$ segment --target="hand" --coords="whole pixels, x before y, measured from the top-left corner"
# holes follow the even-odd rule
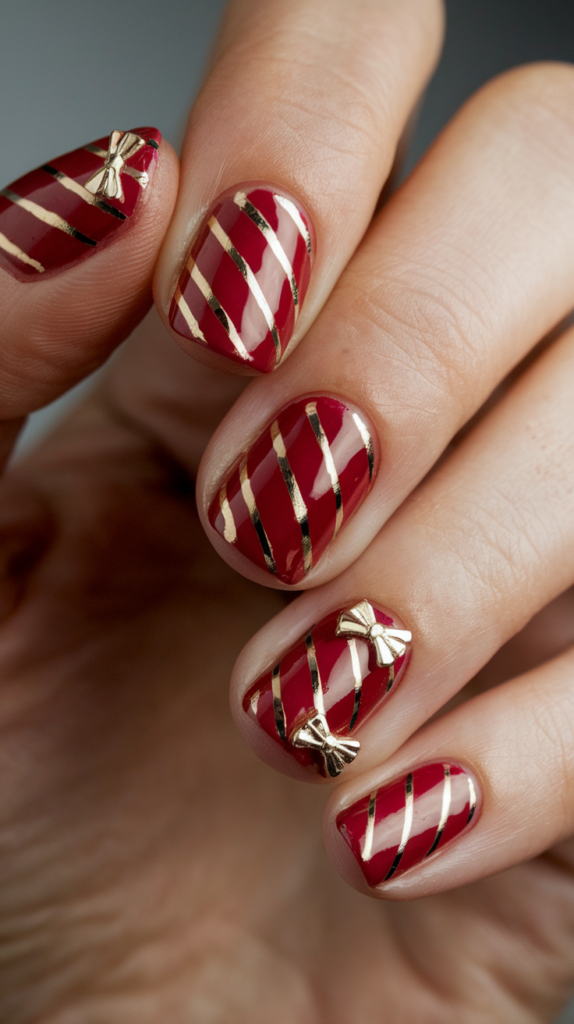
[[[333,6],[317,33],[322,6],[233,6],[216,64],[190,123],[176,215],[158,265],[155,291],[162,314],[169,316],[171,289],[200,209],[215,197],[213,169],[224,163],[219,188],[259,179],[283,183],[308,213],[316,248],[309,286],[290,350],[317,319],[282,369],[243,388],[243,380],[191,361],[150,318],[118,355],[97,393],[30,459],[6,473],[3,490],[2,759],[2,915],[6,937],[0,1004],[6,1021],[112,1022],[381,1020],[548,1020],[571,983],[572,857],[567,840],[545,857],[536,855],[570,834],[569,654],[427,723],[531,616],[571,583],[571,490],[562,468],[570,453],[567,333],[544,353],[419,488],[418,483],[495,386],[572,304],[572,73],[567,69],[526,69],[491,85],[462,112],[415,174],[376,219],[356,256],[405,122],[436,56],[441,23],[435,3]],[[348,850],[333,822],[359,798],[429,760],[461,764],[476,783],[478,799],[473,826],[423,865],[389,882],[381,894],[395,899],[435,893],[412,904],[360,899],[330,869],[319,839],[322,790],[271,772],[251,755],[226,714],[226,684],[238,648],[274,613],[238,662],[233,697],[236,716],[259,750],[303,778],[316,777],[243,711],[242,698],[256,679],[322,616],[366,598],[394,613],[396,627],[413,632],[411,663],[398,669],[387,701],[356,734],[362,747],[327,809],[328,846],[339,860]],[[198,522],[191,484],[210,433],[233,404],[205,456],[197,488],[205,523],[224,471],[286,402],[334,394],[362,415],[375,443],[373,484],[343,495],[344,511],[335,543],[297,585],[309,591],[282,611],[283,595],[242,578],[213,553]],[[164,146],[141,216],[107,251],[49,280],[23,284],[3,275],[4,356],[0,366],[7,446],[16,420],[104,358],[147,307],[150,272],[175,191],[174,166]],[[538,661],[571,641],[568,599],[527,630]],[[230,562],[269,586],[272,575],[220,536],[216,542]],[[526,669],[524,635],[501,653],[503,679]],[[106,326],[77,320],[86,309],[105,309]],[[363,877],[349,854],[343,871],[351,881]]]

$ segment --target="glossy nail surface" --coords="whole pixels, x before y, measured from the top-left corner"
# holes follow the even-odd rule
[[[359,752],[360,746],[354,732],[380,705],[399,683],[410,655],[411,633],[398,627],[393,619],[365,599],[323,619],[293,646],[272,669],[259,678],[248,690],[243,701],[244,712],[302,765],[326,777],[337,777]]]
[[[389,786],[375,790],[341,813],[337,819],[337,826],[353,853],[369,886],[373,887],[399,876],[424,861],[457,837],[468,827],[475,814],[477,799],[475,785],[470,775],[457,765],[441,762],[420,766]]]
[[[336,398],[322,397],[300,399],[285,407],[256,441],[222,485],[209,510],[209,522],[218,533],[252,562],[287,584],[297,584],[316,565],[343,525],[356,510],[368,492],[374,468],[373,443],[364,418]]]
[[[78,262],[99,251],[128,223],[149,183],[157,161],[161,135],[155,128],[142,128],[132,132],[113,131],[111,135],[60,157],[25,175],[0,192],[0,266],[21,281],[38,280]]]
[[[279,362],[291,338],[309,283],[313,245],[313,237],[308,216],[294,200],[266,186],[254,185],[231,190],[219,198],[208,213],[187,258],[175,291],[170,310],[170,325],[180,335],[259,372],[271,372]]]

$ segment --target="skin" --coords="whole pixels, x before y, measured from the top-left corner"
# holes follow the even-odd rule
[[[525,365],[521,360],[573,305],[571,69],[529,68],[490,85],[460,115],[404,189],[386,206],[341,278],[371,219],[401,132],[438,52],[442,15],[436,3],[366,4],[350,38],[341,4],[313,38],[311,4],[233,5],[210,76],[190,122],[175,215],[156,266],[157,308],[118,353],[94,394],[28,459],[9,468],[0,485],[0,749],[2,788],[0,804],[0,1018],[8,1024],[172,1024],[400,1022],[551,1022],[574,983],[572,613],[574,567],[571,420],[572,334],[559,328]],[[386,476],[306,594],[294,601],[239,574],[210,546],[200,521],[219,473],[286,395],[297,394],[313,374],[323,389],[344,393],[367,408],[384,454]],[[194,224],[216,191],[250,176],[282,181],[311,207],[322,251],[297,348],[276,375],[253,383],[193,360],[168,337],[160,321]],[[365,590],[397,611],[417,636],[412,666],[388,710],[365,729],[361,761],[334,790],[324,813],[328,858],[320,837],[325,791],[269,770],[244,743],[228,712],[228,684],[235,659],[232,705],[259,671],[321,611]],[[0,377],[6,451],[23,416],[103,360],[148,308],[152,270],[175,199],[178,170],[167,150],[163,178],[127,239],[50,284],[20,285],[1,275],[0,304],[5,329]],[[337,810],[381,782],[435,755],[470,764],[482,788],[482,812],[476,827],[459,843],[369,900],[344,883],[362,887],[332,827]],[[336,67],[366,123],[364,154],[336,112],[346,108],[318,87],[327,67]],[[108,310],[105,325],[87,316],[81,333],[62,330],[89,301]],[[265,116],[276,132],[255,154],[246,141]],[[286,75],[260,105],[271,54]],[[307,96],[312,116],[297,100],[280,109],[292,83]],[[495,386],[519,365],[491,403],[469,423]],[[348,223],[341,212],[341,195],[356,203]],[[284,133],[302,144],[290,163]],[[328,154],[342,153],[324,187]],[[394,62],[374,60],[387,39]],[[374,59],[354,55],[371,38]],[[226,130],[205,132],[217,117],[228,121]]]

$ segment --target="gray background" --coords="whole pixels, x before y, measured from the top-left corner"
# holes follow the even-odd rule
[[[177,147],[183,132],[188,107],[200,83],[211,44],[224,5],[222,0],[103,0],[3,0],[0,33],[0,122],[1,126],[0,181],[6,183],[45,160],[89,140],[107,134],[112,126],[129,127],[144,123],[158,125],[165,137]],[[574,61],[574,5],[571,0],[449,0],[446,45],[439,69],[429,88],[413,142],[410,163],[418,158],[443,124],[474,89],[498,71],[526,61],[549,59]],[[23,443],[30,443],[67,404],[63,401],[33,416]],[[574,1024],[574,1002],[560,1019],[560,1024]]]

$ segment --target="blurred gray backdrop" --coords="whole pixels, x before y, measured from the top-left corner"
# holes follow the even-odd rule
[[[223,0],[102,0],[2,0],[2,20],[0,32],[0,181],[5,184],[35,166],[86,141],[107,134],[113,126],[126,127],[144,123],[156,125],[176,148],[181,140],[189,106],[200,84],[210,49],[224,5]],[[409,167],[419,158],[435,135],[466,97],[488,78],[506,68],[532,60],[574,60],[574,3],[570,0],[447,0],[448,22],[446,42],[441,64],[428,90],[413,141]],[[76,388],[73,395],[34,415],[27,427],[20,449],[32,443],[78,394]],[[574,1002],[560,1018],[560,1024],[574,1024]]]

